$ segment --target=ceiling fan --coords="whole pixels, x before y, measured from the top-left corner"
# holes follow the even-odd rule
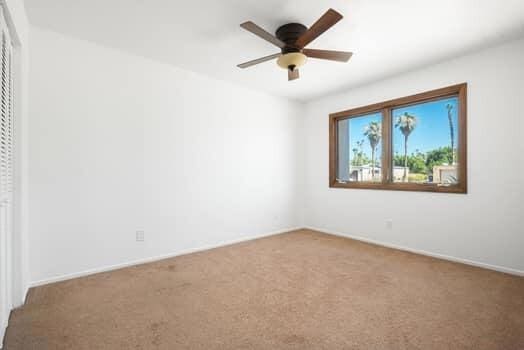
[[[301,23],[290,23],[280,26],[274,35],[268,32],[254,23],[250,21],[240,24],[242,28],[281,48],[281,53],[277,53],[237,65],[240,68],[246,68],[264,62],[277,59],[277,64],[288,71],[288,80],[294,80],[299,78],[299,68],[306,63],[307,57],[328,60],[343,62],[347,62],[352,56],[352,52],[310,49],[304,48],[309,44],[343,18],[341,14],[330,8],[326,13],[317,20],[309,29]]]

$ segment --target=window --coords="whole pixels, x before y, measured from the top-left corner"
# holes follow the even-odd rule
[[[410,96],[336,113],[330,115],[330,187],[442,192],[455,193],[467,193],[466,110],[467,84],[461,84]]]
[[[383,122],[381,113],[372,113],[339,120],[337,126],[338,148],[340,153],[338,167],[338,173],[337,178],[353,182],[382,182],[381,164],[382,154],[382,124]]]

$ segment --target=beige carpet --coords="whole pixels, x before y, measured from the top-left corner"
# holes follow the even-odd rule
[[[505,349],[524,349],[524,278],[448,262],[304,230],[178,257],[158,262],[39,287],[31,290],[26,305],[12,314],[6,337],[6,350],[146,349]]]

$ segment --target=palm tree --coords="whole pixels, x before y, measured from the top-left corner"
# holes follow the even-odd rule
[[[354,148],[352,149],[353,153],[353,159],[351,163],[351,165],[359,165],[357,164],[358,162],[358,149],[356,148]]]
[[[376,149],[380,141],[382,133],[381,128],[381,123],[376,121],[372,121],[364,130],[364,136],[367,136],[371,148],[372,158],[371,166],[372,174],[372,181],[375,176],[375,155]]]
[[[361,140],[356,142],[357,145],[360,153],[362,153],[363,152],[362,147],[363,149],[364,139]]]
[[[407,144],[408,138],[412,131],[415,129],[417,121],[417,117],[406,112],[402,115],[397,117],[395,127],[398,127],[404,136],[404,168],[403,181],[406,182],[407,178],[407,167],[408,163]]]
[[[354,159],[353,157],[352,165],[357,166],[358,166],[362,165],[363,161],[363,152],[362,148],[364,141],[365,140],[361,140],[356,142],[356,147],[352,148],[353,154]]]
[[[454,128],[452,118],[452,111],[453,107],[451,104],[447,104],[446,106],[448,113],[449,128],[450,132],[451,145],[451,149],[452,157],[451,164],[455,164],[455,160],[454,141]]]

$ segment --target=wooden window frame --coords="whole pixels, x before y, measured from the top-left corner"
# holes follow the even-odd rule
[[[334,113],[329,115],[329,187],[334,188],[361,189],[413,191],[467,194],[467,82],[456,85],[450,86],[405,97]],[[404,107],[411,105],[442,99],[448,97],[458,97],[458,147],[457,152],[459,161],[458,166],[458,183],[451,185],[416,183],[408,183],[392,182],[392,133],[393,126],[391,113],[393,109]],[[383,121],[382,126],[382,182],[341,182],[337,181],[338,148],[338,121],[358,117],[378,112],[382,114]]]

